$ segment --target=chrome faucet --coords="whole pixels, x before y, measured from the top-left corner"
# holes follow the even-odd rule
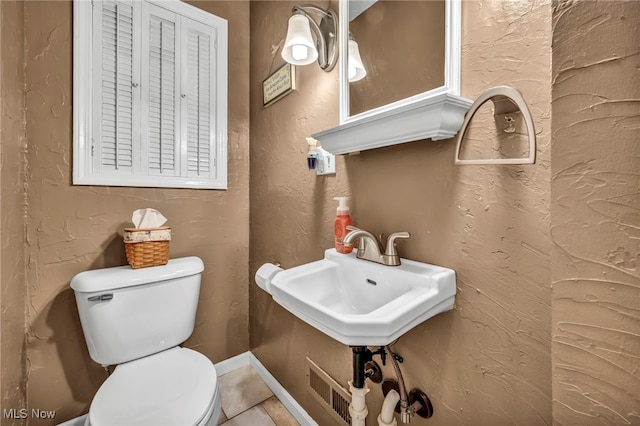
[[[380,241],[374,235],[367,231],[349,225],[347,228],[350,232],[344,237],[343,242],[345,246],[353,247],[356,239],[359,241],[356,256],[357,258],[371,261],[389,266],[397,266],[401,264],[399,255],[397,251],[396,242],[397,238],[410,238],[409,232],[398,232],[388,236],[386,250],[383,252]]]

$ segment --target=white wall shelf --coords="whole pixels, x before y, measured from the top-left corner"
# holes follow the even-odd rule
[[[418,140],[427,139],[438,140],[450,138],[456,135],[461,126],[465,114],[471,105],[472,101],[454,94],[444,87],[434,90],[431,96],[412,102],[410,98],[404,100],[403,105],[390,108],[370,116],[361,118],[312,135],[319,140],[324,149],[334,154],[345,154]]]

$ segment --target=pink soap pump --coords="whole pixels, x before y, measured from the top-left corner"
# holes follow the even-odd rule
[[[335,248],[337,252],[345,254],[351,253],[353,249],[352,247],[344,246],[343,241],[344,238],[349,231],[347,230],[347,226],[354,224],[350,215],[350,210],[347,204],[349,197],[336,197],[333,199],[339,202],[337,210],[337,215],[334,222],[335,234]]]

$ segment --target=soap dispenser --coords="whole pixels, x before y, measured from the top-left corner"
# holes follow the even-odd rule
[[[306,140],[308,145],[307,164],[309,170],[313,170],[318,175],[331,175],[336,173],[335,159],[335,155],[323,149],[320,145],[319,141],[311,137],[307,137]]]
[[[349,197],[334,197],[339,203],[337,210],[337,215],[334,222],[335,234],[335,248],[338,253],[348,254],[354,249],[351,247],[344,246],[343,241],[344,238],[349,231],[346,227],[354,224],[350,215],[350,210],[347,204]]]

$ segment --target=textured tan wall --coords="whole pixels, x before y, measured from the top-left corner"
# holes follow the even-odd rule
[[[333,425],[331,418],[315,404],[305,389],[305,355],[309,354],[317,360],[333,366],[333,374],[339,369],[343,378],[350,370],[350,362],[344,346],[328,338],[291,316],[253,283],[253,275],[258,267],[265,262],[281,262],[284,268],[320,258],[324,249],[333,245],[332,222],[336,212],[332,196],[349,194],[348,178],[342,157],[337,159],[338,179],[329,176],[319,177],[307,170],[306,161],[307,145],[304,137],[338,122],[338,71],[326,73],[316,66],[296,67],[298,89],[269,107],[262,108],[262,80],[284,63],[277,45],[284,42],[288,19],[294,2],[251,1],[251,155],[250,190],[251,194],[250,251],[250,331],[252,351],[320,425]],[[313,3],[321,7],[329,5],[326,1]],[[337,2],[331,5],[337,11]]]
[[[421,141],[338,158],[338,175],[319,178],[305,170],[306,145],[303,137],[338,124],[337,70],[327,74],[314,65],[298,69],[298,90],[265,110],[260,106],[260,83],[280,60],[272,48],[284,38],[291,2],[251,2],[251,277],[263,262],[280,261],[285,268],[321,258],[324,249],[332,246],[335,195],[352,195],[354,223],[374,232],[410,231],[413,237],[399,246],[403,257],[446,266],[457,270],[458,292],[455,309],[430,320],[407,333],[394,347],[406,359],[402,367],[408,388],[419,387],[431,396],[436,415],[431,420],[415,419],[411,424],[452,425],[551,424],[550,323],[551,319],[549,205],[551,11],[550,2],[502,2],[486,1],[463,1],[462,95],[473,99],[488,87],[507,83],[519,87],[531,107],[538,135],[538,162],[535,166],[455,167],[453,161],[454,141]],[[250,288],[250,330],[252,350],[321,425],[335,424],[307,392],[305,358],[307,354],[344,385],[351,376],[351,350],[301,322],[272,301],[270,296],[252,284]],[[367,424],[374,424],[382,400],[380,387],[373,384],[368,403],[371,415]],[[483,131],[486,140],[497,138],[494,123],[488,122]],[[384,375],[393,376],[387,365]]]
[[[249,6],[247,2],[196,2],[197,6],[229,19],[229,187],[228,191],[72,186],[72,2],[26,2],[26,31],[28,175],[28,263],[27,276],[29,299],[28,322],[28,408],[57,411],[56,423],[85,413],[95,392],[106,377],[106,372],[89,358],[69,282],[74,275],[85,270],[126,264],[120,234],[129,221],[132,210],[151,206],[164,213],[173,229],[171,257],[194,255],[201,257],[205,263],[195,332],[185,345],[203,353],[215,362],[248,350],[248,304],[247,283],[249,198],[248,128]],[[44,424],[48,422],[33,420],[31,424]]]
[[[640,243],[640,147],[638,138],[640,107],[640,5],[637,1],[618,2],[603,1],[583,2],[556,1],[553,13],[553,123],[551,211],[553,302],[552,338],[553,368],[553,419],[559,425],[640,424]]]
[[[25,386],[26,381],[24,348],[26,299],[25,278],[25,258],[24,243],[25,239],[24,190],[24,74],[23,70],[24,58],[23,40],[24,40],[23,10],[21,2],[0,2],[0,160],[1,164],[0,183],[0,238],[2,243],[0,248],[1,352],[1,389],[2,395],[0,409],[24,408],[26,399]],[[1,424],[18,424],[21,422],[2,418]]]

